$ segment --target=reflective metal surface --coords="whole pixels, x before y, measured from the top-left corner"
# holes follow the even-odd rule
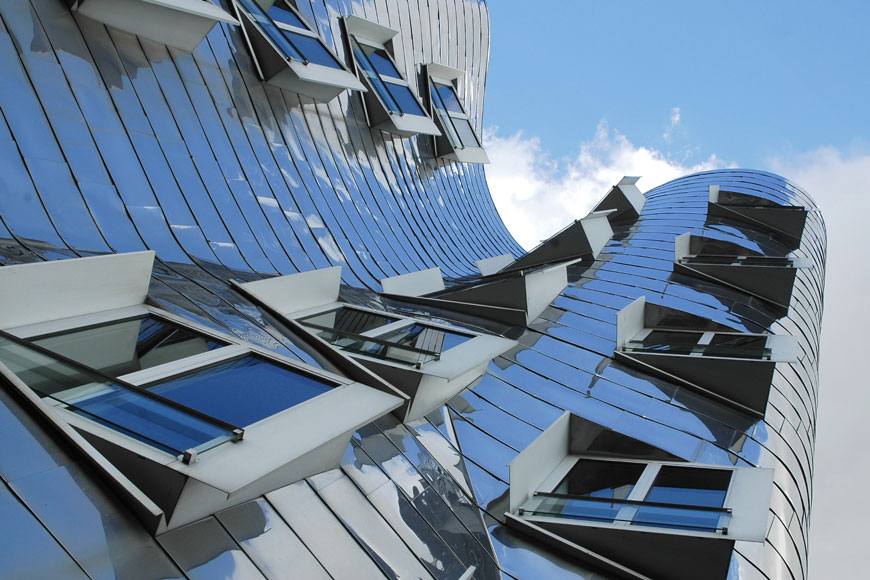
[[[765,543],[737,542],[728,578],[805,578],[825,248],[824,222],[807,194],[780,176],[758,171],[720,170],[683,177],[650,191],[638,220],[614,224],[614,236],[596,260],[569,267],[569,284],[537,321],[509,331],[519,345],[491,362],[481,380],[425,418],[406,425],[389,415],[357,431],[337,468],[280,489],[154,539],[108,490],[95,470],[4,385],[0,397],[0,474],[6,543],[0,561],[9,577],[155,578],[160,577],[457,578],[474,565],[474,578],[605,578],[547,546],[503,525],[509,481],[508,463],[566,410],[689,462],[772,467],[775,479]],[[448,285],[477,277],[476,259],[523,252],[509,234],[491,201],[482,166],[435,159],[434,143],[426,136],[403,138],[369,128],[360,94],[347,91],[321,103],[261,82],[240,29],[218,24],[191,54],[78,16],[63,0],[0,3],[0,265],[149,249],[158,252],[148,300],[168,311],[316,366],[331,368],[281,323],[234,292],[228,280],[247,281],[341,264],[343,300],[381,309],[379,279],[439,266]],[[639,297],[743,331],[797,336],[800,362],[776,367],[765,417],[751,418],[684,387],[613,361],[617,312]],[[354,14],[400,31],[393,44],[396,65],[414,92],[422,97],[422,65],[434,62],[467,71],[457,93],[477,134],[481,131],[489,42],[489,13],[484,0],[298,0],[299,12],[343,63],[350,62],[339,18]],[[801,246],[792,254],[811,263],[798,272],[786,317],[745,293],[673,272],[674,238],[687,232],[741,245],[766,256],[786,255],[789,248],[766,232],[706,214],[709,185],[809,209]],[[230,0],[214,0],[231,12]]]

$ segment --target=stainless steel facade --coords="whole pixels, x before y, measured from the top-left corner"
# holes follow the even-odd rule
[[[354,433],[340,467],[277,490],[183,528],[152,538],[80,455],[6,389],[0,390],[2,547],[0,565],[8,578],[168,578],[172,577],[459,578],[473,566],[473,578],[602,578],[607,576],[503,525],[509,462],[566,410],[691,462],[773,468],[775,472],[765,543],[737,542],[728,578],[806,578],[825,252],[825,226],[810,197],[784,178],[760,171],[724,170],[685,176],[648,192],[638,221],[619,226],[598,259],[570,267],[568,288],[528,327],[505,329],[520,345],[491,362],[483,379],[426,419],[405,425],[389,415]],[[381,307],[379,279],[438,266],[449,283],[476,277],[474,261],[502,254],[523,255],[495,211],[481,165],[435,159],[431,136],[402,138],[368,128],[360,94],[346,91],[326,104],[260,82],[239,27],[220,23],[191,54],[76,16],[62,0],[17,0],[0,3],[0,260],[6,265],[148,249],[158,252],[148,299],[166,310],[313,364],[318,362],[282,325],[233,289],[228,280],[247,281],[341,264],[344,300]],[[740,330],[793,335],[799,342],[799,362],[777,365],[764,418],[754,418],[684,388],[615,362],[616,313],[641,295]],[[464,107],[480,133],[489,45],[488,6],[481,0],[298,0],[299,9],[341,61],[349,62],[339,17],[354,14],[401,31],[392,43],[396,63],[419,92],[424,64],[435,63],[466,71]],[[673,272],[674,239],[685,232],[716,237],[775,255],[787,253],[785,246],[749,227],[706,220],[710,185],[810,209],[797,255],[810,261],[797,274],[787,316],[743,292]],[[449,313],[419,311],[416,316],[449,317]]]

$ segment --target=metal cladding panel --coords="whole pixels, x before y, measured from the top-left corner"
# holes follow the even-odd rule
[[[568,557],[503,525],[509,483],[507,464],[566,410],[687,461],[775,469],[766,543],[736,543],[729,577],[805,577],[825,253],[824,222],[807,194],[780,176],[755,171],[723,170],[687,176],[647,192],[643,211],[635,222],[619,221],[601,255],[568,268],[568,285],[530,326],[511,330],[520,345],[491,362],[484,377],[441,409],[409,425],[387,416],[356,432],[339,467],[157,539],[148,536],[75,451],[58,443],[56,433],[5,393],[0,393],[0,429],[13,444],[0,460],[6,530],[18,535],[20,549],[3,551],[5,569],[27,571],[28,555],[38,553],[47,575],[149,577],[228,575],[281,576],[292,554],[316,575],[457,578],[474,566],[474,578],[603,577]],[[164,309],[317,366],[331,368],[276,319],[233,290],[228,280],[248,281],[341,265],[343,300],[379,308],[380,279],[439,267],[448,286],[477,277],[475,261],[505,254],[523,255],[496,212],[480,165],[437,160],[430,137],[403,138],[369,128],[361,95],[346,91],[326,104],[262,83],[239,28],[222,22],[190,54],[101,24],[70,11],[63,0],[0,3],[0,261],[3,265],[150,249],[157,253],[148,299]],[[799,363],[777,366],[764,419],[751,418],[696,393],[615,362],[616,313],[639,296],[744,331],[789,334],[799,339]],[[340,60],[349,61],[340,19],[352,13],[401,31],[392,44],[397,63],[414,92],[421,92],[422,65],[433,62],[467,71],[459,96],[480,134],[489,46],[489,12],[483,0],[298,0],[298,9]],[[786,317],[744,292],[673,272],[674,237],[687,232],[741,244],[769,256],[789,253],[778,241],[739,222],[707,218],[707,198],[710,185],[810,209],[797,256],[812,264],[798,271]],[[406,306],[419,317],[436,315]],[[214,0],[231,13],[229,0]]]

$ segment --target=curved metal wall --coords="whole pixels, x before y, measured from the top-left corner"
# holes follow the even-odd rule
[[[407,425],[388,416],[356,433],[340,467],[158,539],[150,538],[77,456],[3,392],[0,410],[7,449],[0,460],[5,530],[21,539],[19,550],[2,550],[4,569],[36,577],[193,577],[279,575],[290,564],[309,577],[457,578],[472,564],[478,578],[601,577],[501,525],[509,461],[566,409],[691,461],[772,467],[777,471],[766,543],[737,545],[732,563],[732,577],[805,578],[825,240],[821,216],[811,211],[799,253],[815,264],[799,273],[788,317],[778,320],[741,294],[673,274],[673,238],[706,230],[780,251],[748,230],[705,225],[707,187],[713,183],[790,204],[813,206],[808,196],[779,176],[732,169],[689,176],[649,191],[643,215],[632,227],[619,229],[592,267],[572,270],[570,286],[521,334],[519,347],[493,361],[481,382],[448,404],[441,415]],[[481,166],[434,160],[427,138],[400,138],[367,128],[359,95],[346,92],[325,105],[259,82],[238,29],[218,25],[191,55],[72,15],[62,0],[0,2],[0,249],[4,265],[152,248],[158,257],[149,296],[164,308],[318,365],[281,326],[228,287],[228,279],[248,280],[342,264],[345,295],[372,303],[382,277],[439,266],[449,280],[473,275],[475,259],[522,251],[504,227],[492,203]],[[747,330],[766,329],[799,337],[803,358],[795,365],[778,365],[766,417],[759,421],[613,362],[616,311],[643,294],[657,296],[660,302]],[[299,7],[342,60],[346,57],[337,18],[354,13],[402,31],[394,43],[398,63],[419,87],[419,64],[436,62],[468,71],[466,107],[480,129],[489,43],[487,4],[478,0],[299,0]]]

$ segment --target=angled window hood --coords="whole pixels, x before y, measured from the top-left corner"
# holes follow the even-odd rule
[[[735,541],[764,542],[774,470],[760,468],[707,465],[675,461],[659,450],[623,435],[611,433],[609,445],[600,443],[606,430],[567,411],[510,463],[509,512],[505,514],[507,525],[562,548],[579,559],[624,577],[681,580],[726,577]]]
[[[243,24],[243,30],[252,50],[254,63],[264,81],[275,86],[324,102],[330,101],[344,90],[366,91],[360,82],[334,54],[301,16],[292,4],[283,0],[277,0],[264,8],[255,0],[234,0],[239,19]]]
[[[617,314],[617,342],[614,356],[619,360],[648,371],[652,371],[755,416],[763,416],[766,410],[772,377],[776,363],[796,362],[796,342],[794,337],[741,332],[695,315],[647,302],[642,296],[623,309]]]
[[[764,300],[783,313],[787,312],[792,293],[797,269],[808,266],[806,260],[789,256],[767,256],[737,244],[714,238],[695,235],[688,232],[676,237],[675,244],[674,271],[698,278],[709,280],[726,285]]]
[[[526,326],[537,318],[567,286],[567,268],[577,260],[500,274],[494,274],[446,289],[439,268],[431,269],[380,280],[386,296],[404,301],[494,320],[512,326]],[[511,255],[492,258],[497,263],[514,260]]]
[[[608,211],[590,213],[586,217],[576,220],[519,258],[504,266],[499,272],[506,272],[526,269],[549,264],[577,259],[595,259],[611,238],[613,234],[608,218]]]
[[[205,0],[66,0],[73,11],[115,28],[165,44],[186,52],[191,52],[199,45],[215,24],[222,22],[239,25],[235,18],[212,2]]]
[[[300,362],[145,304],[154,255],[151,251],[3,267],[0,271],[0,299],[17,307],[5,309],[0,317],[0,373],[6,383],[93,462],[154,534],[173,529],[338,465],[353,431],[401,405],[402,399]]]
[[[339,300],[340,266],[236,285],[242,292],[289,322],[291,327],[306,335],[323,352],[338,353],[373,373],[408,397],[406,404],[399,409],[400,418],[407,421],[419,418],[443,404],[481,376],[490,360],[515,345],[514,341],[449,325],[422,321],[402,315],[344,303]]]
[[[645,204],[645,197],[636,184],[640,177],[633,177],[625,176],[605,194],[604,198],[594,207],[593,212],[603,212],[611,210],[607,217],[611,223],[633,222],[639,217]]]
[[[466,72],[433,62],[425,66],[425,77],[427,81],[430,107],[430,111],[442,135],[435,138],[436,157],[464,162],[479,163],[489,163],[490,161],[483,148],[479,137],[472,126],[469,116],[459,96]]]
[[[797,249],[800,245],[806,219],[807,209],[801,206],[785,206],[761,197],[722,189],[717,185],[711,185],[709,189],[708,218],[722,218],[737,221],[751,226],[755,229],[768,232],[790,250]]]
[[[440,136],[440,131],[424,109],[419,98],[395,62],[391,41],[400,31],[354,16],[348,16],[343,21],[349,47],[358,76],[369,90],[362,97],[369,126],[405,137],[420,134]]]

